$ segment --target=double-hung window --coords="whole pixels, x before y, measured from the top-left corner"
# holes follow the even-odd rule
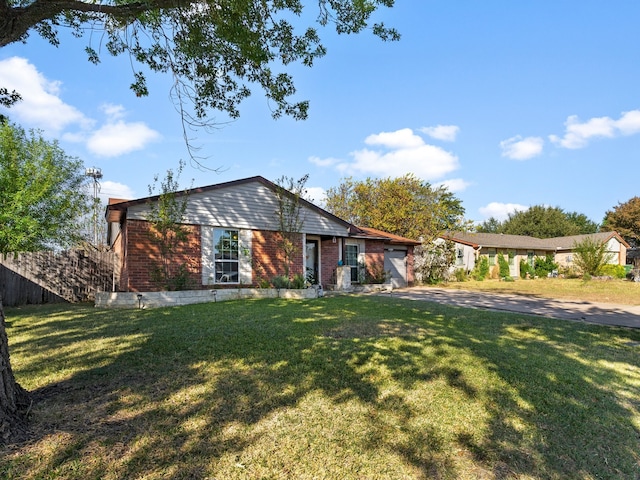
[[[239,234],[238,230],[230,229],[214,229],[214,253],[215,283],[239,283],[239,241],[238,243]]]

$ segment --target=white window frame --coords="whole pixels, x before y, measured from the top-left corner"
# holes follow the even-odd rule
[[[229,228],[219,228],[217,227],[213,229],[213,284],[240,284],[240,233],[239,229]],[[216,244],[221,237],[228,233],[231,235],[230,241],[235,241],[235,252],[231,248],[227,251],[218,252]],[[236,265],[235,276],[228,274],[233,272],[225,273],[224,267],[219,273],[218,266],[225,264]],[[225,254],[229,254],[229,258],[224,258]],[[218,254],[222,257],[217,258]],[[232,257],[235,253],[235,258]],[[233,237],[235,233],[235,239]]]

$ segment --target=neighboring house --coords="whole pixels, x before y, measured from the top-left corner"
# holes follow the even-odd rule
[[[277,186],[263,177],[258,176],[179,192],[177,197],[188,196],[184,224],[189,232],[188,238],[172,258],[178,266],[186,263],[193,288],[256,286],[284,274],[284,261],[277,245],[279,235]],[[390,282],[395,286],[413,285],[413,249],[419,242],[371,229],[359,228],[305,200],[300,198],[302,230],[295,240],[298,254],[291,264],[291,275],[302,274],[314,284],[322,285],[326,290],[336,284],[336,270],[339,265],[350,267],[351,281],[355,283],[362,281],[364,268],[391,270]],[[106,211],[109,245],[120,255],[120,291],[152,291],[160,289],[152,280],[151,273],[154,263],[159,261],[158,249],[149,236],[151,224],[147,221],[150,205],[158,200],[157,196],[127,201],[111,199]]]
[[[562,267],[571,267],[574,261],[574,246],[589,237],[599,242],[607,244],[607,251],[612,255],[609,263],[624,265],[626,261],[626,252],[629,246],[625,240],[615,232],[604,232],[591,234],[541,239],[529,236],[482,233],[451,232],[441,236],[442,239],[454,242],[455,254],[454,269],[463,269],[469,272],[473,269],[477,260],[480,256],[487,256],[491,268],[497,264],[497,255],[504,255],[508,261],[511,277],[519,276],[520,270],[520,261],[524,260],[533,266],[536,257],[553,256],[555,262]]]

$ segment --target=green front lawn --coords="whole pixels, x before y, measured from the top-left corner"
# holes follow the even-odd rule
[[[490,279],[479,281],[472,280],[460,282],[453,282],[437,285],[437,287],[498,293],[524,295],[542,297],[628,305],[640,305],[640,283],[627,280],[614,279],[605,281],[593,279],[589,281],[578,279],[550,278],[539,278],[531,280],[516,279],[512,282]]]
[[[0,450],[0,479],[427,479],[543,479],[640,478],[640,331],[627,330],[379,297],[340,296],[306,301],[262,300],[236,301],[151,310],[112,311],[85,306],[51,306],[6,309],[13,365],[17,378],[36,398],[31,417],[32,441]]]

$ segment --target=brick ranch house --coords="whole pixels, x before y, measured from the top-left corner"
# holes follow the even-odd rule
[[[191,289],[258,286],[284,273],[284,261],[277,245],[279,234],[277,186],[263,177],[258,176],[179,192],[178,198],[187,195],[187,205],[184,221],[189,236],[173,257],[176,269],[184,263],[187,267]],[[290,275],[301,274],[327,290],[336,284],[336,270],[339,265],[348,265],[352,282],[361,281],[364,267],[374,271],[382,269],[391,273],[390,281],[395,287],[411,285],[414,281],[413,262],[413,251],[418,242],[369,228],[359,228],[304,199],[300,199],[302,230],[295,238],[298,253],[292,262]],[[158,195],[134,200],[110,199],[106,212],[109,245],[117,253],[120,260],[120,281],[118,291],[129,292],[158,291],[160,286],[152,280],[151,271],[160,259],[158,245],[153,242],[150,235],[151,225],[147,220],[151,204],[158,201]]]
[[[492,269],[497,263],[497,255],[503,255],[509,262],[510,273],[511,277],[518,277],[520,273],[520,261],[524,260],[533,266],[536,257],[544,257],[550,254],[560,267],[571,267],[573,263],[574,249],[575,245],[589,238],[601,244],[606,244],[610,259],[609,263],[617,265],[626,265],[628,244],[617,232],[602,232],[590,234],[542,239],[530,236],[484,233],[449,232],[439,238],[454,242],[455,258],[453,269],[464,269],[471,272],[480,256],[486,256]]]

